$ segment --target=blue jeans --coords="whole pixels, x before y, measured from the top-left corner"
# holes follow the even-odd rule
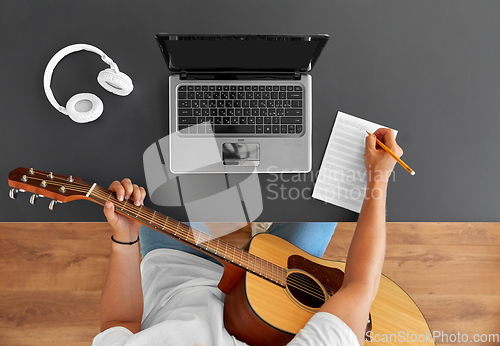
[[[277,236],[283,239],[305,251],[317,257],[322,257],[328,245],[338,223],[306,222],[308,223],[273,223],[267,231],[267,233]],[[214,258],[173,238],[153,229],[142,225],[140,229],[140,239],[141,253],[143,257],[150,251],[161,248],[175,249],[196,255],[219,264],[222,264]],[[205,223],[193,222],[195,223],[186,223],[186,225],[208,234],[210,233]]]

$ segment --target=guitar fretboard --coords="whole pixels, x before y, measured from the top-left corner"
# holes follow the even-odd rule
[[[102,204],[111,201],[115,206],[115,211],[119,212],[161,232],[188,243],[220,259],[231,263],[284,287],[286,286],[286,269],[263,259],[235,246],[201,231],[192,228],[178,221],[161,214],[145,206],[137,206],[130,200],[119,201],[114,193],[99,186],[95,186],[90,193],[89,197]]]

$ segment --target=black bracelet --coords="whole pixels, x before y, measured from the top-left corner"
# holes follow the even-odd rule
[[[113,234],[111,237],[111,239],[112,241],[119,244],[126,245],[132,245],[138,242],[139,240],[139,236],[135,241],[131,242],[122,242],[118,241],[113,238]]]

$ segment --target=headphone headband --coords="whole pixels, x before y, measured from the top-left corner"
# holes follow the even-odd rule
[[[103,51],[96,47],[91,45],[85,44],[74,44],[61,49],[53,56],[47,65],[44,74],[43,84],[46,95],[50,103],[58,110],[65,115],[69,115],[65,107],[61,106],[57,101],[54,96],[50,86],[53,72],[58,63],[66,56],[72,53],[79,51],[84,50],[98,54],[105,63],[109,65],[112,70],[117,73],[120,72],[117,65]]]

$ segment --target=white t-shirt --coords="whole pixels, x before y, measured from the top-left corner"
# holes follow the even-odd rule
[[[141,264],[142,281],[144,300],[144,308],[141,331],[135,334],[123,327],[110,328],[97,335],[93,341],[93,346],[152,346],[156,345],[169,346],[199,345],[226,346],[243,346],[247,344],[237,340],[226,331],[223,320],[223,304],[225,296],[217,287],[223,272],[223,267],[192,254],[170,249],[156,249],[146,255]],[[289,344],[290,346],[353,345],[359,346],[356,336],[348,326],[336,316],[324,312],[315,314],[306,325]]]

